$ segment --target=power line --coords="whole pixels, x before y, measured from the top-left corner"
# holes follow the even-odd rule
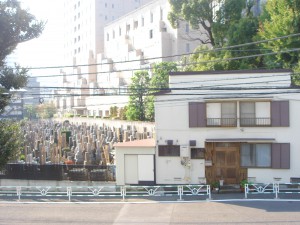
[[[213,52],[231,49],[234,48],[242,47],[251,45],[264,43],[267,42],[274,41],[291,37],[295,37],[300,36],[300,33],[294,33],[296,34],[292,34],[278,37],[270,39],[263,40],[252,42],[241,44],[229,46],[225,47],[199,51],[191,53],[182,54],[170,55],[171,56],[153,57],[147,58],[142,60],[152,60],[170,58],[186,56],[202,53]],[[87,64],[75,65],[55,66],[35,67],[27,68],[32,70],[41,69],[47,69],[64,68],[81,67],[90,66],[103,65],[116,64],[132,62],[136,62],[141,61],[140,59],[135,59],[137,60],[128,60],[112,62],[103,63]]]

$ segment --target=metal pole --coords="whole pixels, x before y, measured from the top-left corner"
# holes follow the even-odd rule
[[[183,199],[182,198],[183,190],[183,186],[178,186],[178,190],[179,200],[182,201]]]
[[[21,188],[19,185],[17,188],[16,186],[17,197],[18,195],[18,199],[20,202],[21,192]]]
[[[209,199],[210,201],[211,199],[211,189],[210,185],[207,185],[207,192]]]
[[[71,201],[72,189],[72,187],[67,187],[67,196],[69,197],[69,201]]]

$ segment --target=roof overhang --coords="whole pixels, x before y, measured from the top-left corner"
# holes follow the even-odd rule
[[[204,141],[209,142],[232,142],[249,143],[270,143],[275,142],[275,138],[215,138],[217,139],[211,138],[213,139],[207,139]]]

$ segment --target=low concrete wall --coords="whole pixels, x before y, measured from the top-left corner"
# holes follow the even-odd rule
[[[115,186],[116,184],[115,182],[87,181],[63,181],[43,180],[28,180],[10,179],[0,179],[0,186],[47,186],[56,187],[75,186]]]

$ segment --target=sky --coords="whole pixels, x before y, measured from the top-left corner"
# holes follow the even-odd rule
[[[10,56],[10,61],[17,63],[24,67],[36,67],[61,66],[63,61],[63,54],[62,50],[63,46],[63,4],[63,0],[21,0],[22,8],[28,9],[31,14],[35,15],[38,20],[46,21],[45,29],[40,37],[18,45],[14,55]],[[46,75],[59,74],[59,69],[36,69],[28,71],[30,76],[42,76]],[[41,85],[50,86],[55,84],[58,85],[60,79],[56,78],[39,78]]]

